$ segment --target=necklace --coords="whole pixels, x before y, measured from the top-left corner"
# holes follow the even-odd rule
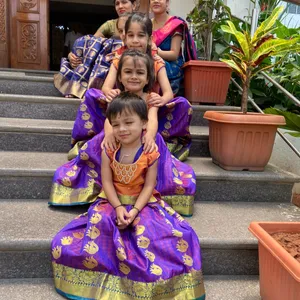
[[[125,158],[127,158],[131,156],[136,153],[138,149],[140,146],[138,148],[134,148],[131,152],[131,153],[127,154],[123,154],[121,157],[120,162],[121,164],[123,160]]]

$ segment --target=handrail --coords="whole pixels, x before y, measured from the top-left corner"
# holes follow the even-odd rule
[[[289,92],[283,87],[275,80],[267,74],[266,73],[262,71],[263,72],[260,72],[265,78],[273,84],[279,89],[291,100],[298,106],[300,106],[300,101],[293,95]]]
[[[300,153],[288,139],[277,129],[277,132],[279,135],[287,144],[294,152],[300,159]],[[248,96],[248,99],[251,104],[256,108],[256,110],[263,114],[265,114],[264,113],[250,96]],[[242,88],[232,77],[231,80],[238,89],[242,92]]]

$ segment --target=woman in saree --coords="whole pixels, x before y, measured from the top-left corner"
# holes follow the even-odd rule
[[[150,0],[150,8],[154,16],[152,21],[153,25],[153,40],[157,47],[157,54],[165,60],[167,73],[174,95],[178,93],[183,79],[183,73],[182,66],[186,61],[197,59],[195,44],[188,30],[188,26],[184,20],[178,17],[168,15],[170,0]],[[184,53],[182,53],[181,46],[184,41]]]
[[[94,35],[86,35],[76,40],[72,50],[73,51],[69,53],[68,58],[62,58],[60,69],[60,72],[54,76],[54,86],[66,97],[73,97],[82,98],[88,88],[96,87],[101,88],[104,82],[110,66],[114,51],[121,47],[122,43],[120,36],[120,32],[122,31],[129,14],[135,10],[136,6],[136,0],[114,0],[115,9],[119,17],[118,19],[108,21],[101,26]]]

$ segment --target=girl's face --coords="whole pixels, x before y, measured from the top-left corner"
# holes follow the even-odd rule
[[[117,27],[120,38],[124,43],[125,37],[125,24],[128,18],[129,17],[120,17],[118,21],[118,25]]]
[[[131,2],[132,1],[126,0],[116,0],[115,3],[115,9],[118,15],[119,16],[125,13],[132,13],[136,6],[136,4]]]
[[[167,11],[169,6],[169,1],[167,0],[150,0],[150,7],[151,11],[155,14],[158,14],[163,13]]]
[[[113,133],[116,139],[119,140],[122,145],[134,145],[135,147],[135,143],[139,142],[141,138],[142,132],[146,127],[146,121],[143,121],[138,114],[134,113],[135,112],[124,111],[111,120],[111,124],[113,129]]]
[[[125,36],[125,45],[126,45],[128,49],[135,49],[145,53],[147,52],[147,45],[151,45],[151,41],[152,37],[150,37],[144,32],[142,27],[139,23],[135,22],[134,22],[130,24],[127,34]]]
[[[141,58],[125,57],[123,63],[120,76],[121,77],[117,79],[123,84],[125,90],[139,95],[139,94],[143,93],[143,88],[144,90],[145,85],[147,85],[149,81],[148,78],[147,69],[145,61]]]

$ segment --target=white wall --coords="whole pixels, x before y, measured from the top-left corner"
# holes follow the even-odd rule
[[[178,16],[184,19],[186,19],[187,14],[194,8],[196,0],[170,0],[170,14],[176,16]]]
[[[254,6],[253,3],[252,4],[250,0],[224,0],[224,3],[228,6],[229,6],[233,15],[240,18],[244,20],[244,18],[252,15],[252,10]]]
[[[232,14],[242,19],[246,16],[251,15],[252,11],[253,5],[250,0],[224,0],[225,4],[231,8]],[[197,0],[170,0],[170,11],[171,15],[174,15],[179,16],[185,19],[186,19],[187,14],[193,9]]]

